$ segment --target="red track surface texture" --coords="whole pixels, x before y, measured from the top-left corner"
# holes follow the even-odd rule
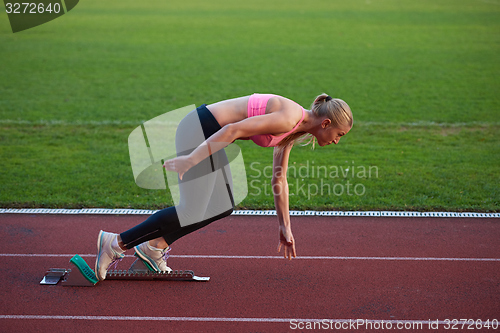
[[[392,331],[398,331],[397,322],[406,320],[406,326],[422,322],[422,329],[403,329],[399,331],[447,331],[444,324],[447,319],[500,320],[500,221],[495,219],[425,218],[293,217],[292,224],[299,258],[289,262],[275,256],[278,237],[276,217],[233,216],[217,222],[174,243],[168,265],[177,270],[191,269],[199,276],[211,276],[210,282],[120,281],[105,281],[92,288],[47,286],[38,284],[48,268],[69,268],[68,262],[73,254],[81,254],[93,269],[98,230],[121,232],[143,221],[146,216],[44,215],[0,214],[0,273],[0,332],[139,332],[153,330],[163,332],[306,332],[312,322],[289,324],[291,319],[329,320],[318,331],[350,331],[346,321],[341,330],[342,320],[383,320],[392,325]],[[428,319],[441,321],[440,330],[429,330]],[[127,269],[134,258],[128,256],[117,269]],[[356,331],[387,331],[362,325]]]

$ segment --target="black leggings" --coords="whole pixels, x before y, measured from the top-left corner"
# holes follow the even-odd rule
[[[161,210],[152,215],[142,223],[120,234],[122,240],[125,245],[129,249],[144,242],[161,237],[170,245],[176,240],[188,234],[206,226],[214,221],[229,216],[234,210],[234,201],[230,185],[231,178],[228,159],[224,150],[220,150],[191,169],[183,176],[183,180],[178,182],[180,187],[197,187],[201,190],[194,192],[184,192],[184,198],[181,190],[181,201],[179,205]],[[193,131],[193,124],[200,123],[204,134],[194,144],[197,145],[203,142],[202,138],[207,139],[222,128],[212,114],[206,107],[206,105],[202,105],[185,117],[177,129],[177,133],[187,133],[192,137],[189,131]],[[186,149],[181,142],[187,140],[179,140],[179,135],[176,134],[177,156],[189,154],[193,149]],[[218,189],[206,188],[206,181],[196,184],[197,180],[208,173],[214,174],[214,182],[208,185]],[[198,201],[202,202],[201,206],[205,205],[200,214],[200,209],[197,209]],[[220,196],[225,197],[225,204],[220,204]],[[217,204],[210,204],[218,200]],[[198,194],[202,197],[195,198]],[[191,147],[195,145],[191,142]]]

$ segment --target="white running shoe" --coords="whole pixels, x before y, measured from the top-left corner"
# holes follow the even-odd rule
[[[159,272],[171,272],[172,270],[167,264],[168,253],[170,250],[170,246],[162,250],[151,247],[147,241],[143,243],[134,247],[135,255],[141,259],[152,271]]]
[[[105,279],[107,271],[111,265],[120,260],[124,257],[124,253],[119,253],[114,250],[111,245],[118,235],[117,234],[105,232],[101,230],[98,237],[97,248],[97,256],[95,266],[95,270],[97,278],[101,281]]]

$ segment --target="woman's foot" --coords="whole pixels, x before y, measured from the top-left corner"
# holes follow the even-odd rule
[[[123,251],[119,247],[115,249],[112,245],[114,241],[118,238],[118,234],[111,233],[105,232],[101,230],[98,237],[97,248],[97,256],[95,266],[95,272],[98,279],[102,281],[106,278],[107,271],[112,264],[124,257]]]
[[[167,255],[170,250],[170,246],[162,250],[153,247],[149,245],[149,242],[145,242],[135,247],[134,247],[136,254],[143,262],[153,270],[157,272],[170,272],[173,270],[167,266]]]

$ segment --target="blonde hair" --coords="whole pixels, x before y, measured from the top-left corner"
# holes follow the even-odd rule
[[[326,117],[332,121],[332,126],[335,127],[347,126],[352,127],[353,123],[353,118],[351,110],[347,103],[341,99],[333,98],[324,93],[315,98],[315,99],[311,106],[311,110],[315,116],[319,118]],[[302,143],[308,141],[302,145],[306,145],[313,142],[313,148],[315,137],[311,134],[303,132],[296,132],[298,133],[293,133],[281,140],[277,147],[277,151],[280,155],[287,146],[293,145],[297,142]]]

